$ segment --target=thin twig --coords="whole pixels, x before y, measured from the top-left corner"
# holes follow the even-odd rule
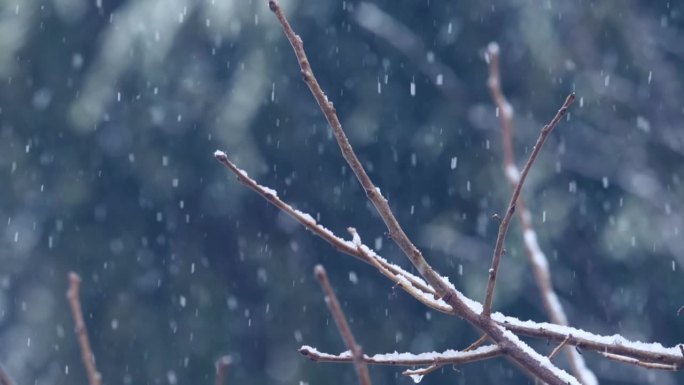
[[[477,348],[488,339],[487,335],[482,335],[479,339],[475,341],[463,350],[464,351],[471,351]]]
[[[371,382],[367,366],[363,359],[363,354],[362,347],[356,341],[347,322],[337,298],[329,282],[326,271],[322,265],[317,265],[314,269],[314,274],[320,285],[325,295],[325,301],[337,325],[343,340],[351,352],[354,365],[361,385],[371,385]]]
[[[684,306],[681,306],[677,311],[677,316],[680,316],[684,311]]]
[[[363,355],[363,361],[368,364],[373,365],[408,366],[417,366],[439,364],[452,364],[457,365],[490,359],[499,356],[503,354],[502,350],[496,345],[486,345],[469,352],[450,350],[440,353],[435,352],[418,354],[406,353],[377,354],[373,356]],[[313,361],[320,362],[343,363],[349,363],[353,360],[351,355],[347,352],[337,355],[320,352],[316,349],[310,346],[302,346],[298,351],[303,355]]]
[[[215,363],[216,368],[215,385],[225,385],[225,380],[227,376],[228,369],[232,362],[231,356],[225,355],[218,359]]]
[[[82,357],[88,380],[89,385],[101,385],[102,382],[101,375],[97,370],[95,363],[95,358],[90,345],[79,297],[79,291],[81,279],[75,272],[70,272],[68,276],[69,282],[69,288],[66,294],[75,323],[75,331],[77,335]]]
[[[537,237],[532,224],[532,215],[526,207],[523,196],[519,196],[516,207],[517,215],[522,227],[524,244],[534,277],[541,294],[543,306],[552,323],[563,325],[568,325],[568,319],[555,291],[552,284],[548,261],[537,241]],[[519,171],[516,165],[515,160],[513,141],[513,109],[502,90],[499,55],[500,51],[498,43],[492,42],[487,47],[486,57],[489,69],[489,76],[487,84],[496,107],[502,131],[502,141],[504,174],[513,189],[519,182]],[[585,385],[598,385],[598,380],[592,371],[588,369],[583,357],[572,347],[568,346],[564,351],[567,357],[574,375]]]
[[[556,346],[552,352],[550,353],[548,357],[550,360],[554,358],[557,353],[563,348],[571,338],[573,336],[569,335],[560,343],[560,344]]]
[[[498,271],[501,258],[503,254],[503,247],[509,225],[516,208],[516,204],[525,180],[541,149],[544,143],[550,134],[560,121],[562,117],[566,114],[569,107],[575,100],[574,92],[567,96],[565,101],[552,120],[542,128],[540,135],[531,153],[529,158],[522,171],[518,182],[514,190],[504,217],[500,224],[491,267],[489,270],[489,276],[482,315],[486,317],[490,316],[493,295]]]
[[[678,370],[677,364],[664,364],[642,361],[629,357],[622,356],[610,353],[600,352],[600,354],[609,359],[620,362],[633,364],[639,366],[646,368],[653,369],[665,370],[674,371]]]
[[[15,385],[15,383],[13,380],[6,371],[2,365],[0,365],[0,385]]]
[[[600,352],[606,352],[633,358],[640,361],[651,362],[656,362],[664,364],[675,364],[680,368],[684,367],[684,353],[680,354],[676,347],[664,347],[658,343],[646,343],[635,341],[630,341],[619,335],[607,336],[590,333],[583,330],[567,326],[563,326],[542,322],[522,321],[516,318],[503,316],[499,312],[491,315],[499,324],[503,325],[509,330],[517,334],[549,341],[561,342],[568,338],[567,345],[575,346],[582,349]]]
[[[453,315],[453,310],[450,305],[439,299],[435,299],[436,293],[434,289],[425,283],[422,279],[387,261],[379,256],[366,246],[360,247],[353,242],[349,242],[335,235],[329,230],[317,223],[311,215],[295,209],[290,205],[280,199],[273,189],[260,185],[245,172],[232,163],[226,154],[221,151],[216,151],[214,155],[216,159],[237,176],[239,182],[257,193],[269,202],[301,224],[306,228],[326,241],[334,248],[373,266],[380,265],[379,271],[387,277],[404,288],[407,292],[426,305],[438,311]]]

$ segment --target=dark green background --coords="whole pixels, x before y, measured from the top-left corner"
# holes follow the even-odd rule
[[[86,382],[65,297],[68,270],[83,276],[82,299],[97,363],[106,384],[212,384],[215,359],[224,353],[233,356],[229,384],[348,384],[357,382],[351,366],[310,363],[296,352],[303,343],[334,353],[345,350],[312,274],[314,264],[325,264],[357,338],[368,353],[461,349],[479,336],[463,321],[427,310],[369,267],[337,252],[240,184],[211,155],[221,148],[254,178],[341,236],[350,225],[385,257],[409,268],[341,157],[322,116],[300,76],[295,57],[264,0],[108,0],[0,1],[0,361],[20,384],[82,384]],[[675,316],[684,292],[684,126],[684,7],[677,1],[375,1],[290,1],[281,4],[304,42],[317,77],[335,106],[359,157],[390,202],[400,222],[431,263],[473,299],[482,299],[497,226],[490,215],[503,212],[511,190],[502,174],[499,125],[486,86],[485,45],[494,40],[501,45],[503,86],[515,110],[515,140],[518,162],[522,164],[542,125],[553,115],[569,91],[575,90],[579,100],[546,145],[524,189],[542,246],[550,260],[554,284],[573,325],[595,332],[673,345],[684,341],[684,318]],[[546,320],[515,223],[511,230],[495,300],[495,309],[525,319]],[[529,384],[533,381],[502,359],[434,372],[422,381],[426,384]],[[582,353],[603,384],[677,384],[684,376],[612,363],[592,352]],[[412,383],[398,368],[370,368],[375,384]],[[395,28],[384,37],[368,26]],[[553,347],[539,340],[534,345],[547,353]],[[442,74],[445,84],[435,85],[436,74]]]

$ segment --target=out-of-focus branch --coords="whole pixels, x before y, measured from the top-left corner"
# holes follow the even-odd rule
[[[504,251],[504,243],[509,225],[516,208],[516,206],[523,184],[544,143],[550,134],[567,112],[568,109],[575,99],[575,94],[571,93],[567,97],[565,101],[552,120],[543,127],[535,145],[518,179],[505,214],[500,224],[498,233],[491,267],[489,271],[489,278],[486,291],[482,315],[488,317],[491,313],[491,308],[496,280],[501,258]],[[502,111],[502,115],[510,112]]]
[[[15,383],[13,380],[5,370],[3,366],[1,364],[0,366],[0,385],[15,385]]]
[[[75,329],[81,352],[83,363],[85,367],[89,385],[101,385],[102,382],[101,375],[97,370],[95,363],[95,358],[90,345],[79,297],[79,291],[81,279],[75,272],[70,272],[68,276],[69,284],[69,288],[66,295],[71,309],[75,324]]]
[[[215,385],[225,385],[225,378],[226,380],[228,370],[232,362],[231,356],[224,355],[217,360],[215,364],[216,368]]]
[[[532,225],[531,214],[526,207],[522,195],[517,202],[518,217],[522,226],[524,237],[524,244],[534,277],[540,292],[545,310],[551,321],[556,324],[563,325],[568,325],[568,320],[564,310],[553,288],[548,261],[538,244],[536,233]],[[504,94],[501,83],[499,54],[500,50],[497,43],[493,42],[487,46],[486,59],[489,69],[489,76],[487,84],[496,107],[502,130],[503,164],[506,178],[514,189],[520,181],[518,168],[515,163],[513,140],[513,109]],[[572,346],[567,346],[564,351],[569,361],[573,374],[585,385],[596,385],[598,381],[592,371],[588,369],[582,356]],[[558,349],[565,344],[561,343],[557,348]]]
[[[360,385],[371,385],[371,381],[366,363],[363,358],[363,352],[362,348],[356,341],[347,322],[337,298],[329,282],[326,271],[322,265],[317,265],[314,269],[314,274],[320,285],[325,295],[325,301],[337,325],[343,340],[350,351],[352,356],[352,361],[356,370]]]

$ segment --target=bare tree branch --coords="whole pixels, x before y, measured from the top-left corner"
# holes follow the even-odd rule
[[[367,197],[375,207],[388,229],[389,235],[400,248],[425,280],[434,288],[436,295],[452,306],[457,314],[484,332],[503,349],[507,352],[506,356],[537,377],[551,384],[559,385],[578,384],[575,378],[554,366],[547,358],[540,355],[512,334],[487,317],[483,317],[468,306],[467,299],[429,265],[421,253],[410,240],[403,230],[393,214],[386,199],[372,182],[354,152],[343,130],[333,105],[322,90],[314,75],[303,47],[303,41],[293,30],[282,11],[277,0],[268,0],[269,8],[273,11],[281,25],[286,36],[292,46],[300,66],[302,76],[326,118],[339,145],[343,156],[355,174],[366,193]]]
[[[75,272],[70,272],[68,276],[69,282],[69,288],[66,294],[75,323],[75,331],[77,335],[82,357],[88,380],[89,385],[101,385],[102,382],[101,375],[97,370],[95,363],[95,358],[90,345],[79,297],[79,291],[81,279]]]
[[[316,222],[313,217],[294,208],[280,199],[275,190],[260,185],[248,176],[246,172],[238,168],[223,151],[216,151],[214,155],[216,159],[237,176],[238,180],[244,185],[256,192],[269,202],[290,216],[312,232],[325,240],[334,248],[342,252],[357,258],[376,267],[380,266],[379,271],[384,275],[399,285],[418,300],[437,311],[453,314],[453,310],[450,305],[438,298],[434,289],[418,277],[391,263],[379,256],[368,247],[347,241],[335,235],[329,230]]]
[[[296,210],[280,201],[274,191],[259,185],[231,163],[223,152],[217,151],[215,157],[238,176],[240,181],[260,194],[339,249],[377,267],[385,275],[398,282],[405,280],[410,284],[401,286],[417,299],[432,294],[433,300],[420,300],[425,303],[438,304],[439,310],[458,316],[486,334],[503,354],[535,377],[552,385],[581,384],[574,377],[559,369],[548,359],[531,348],[514,333],[511,321],[520,330],[516,333],[532,335],[541,333],[553,336],[562,335],[561,341],[576,329],[549,324],[547,328],[537,328],[538,323],[524,322],[497,314],[491,314],[491,301],[496,273],[503,248],[503,240],[524,180],[547,137],[563,116],[574,99],[574,94],[570,94],[552,121],[544,127],[520,178],[520,182],[514,191],[505,220],[506,224],[500,233],[489,283],[492,287],[488,292],[488,305],[484,306],[464,296],[445,278],[432,269],[420,252],[408,238],[392,213],[386,200],[371,181],[355,154],[342,128],[333,106],[322,90],[312,71],[304,50],[301,38],[295,34],[283,13],[277,0],[269,0],[269,8],[274,12],[295,52],[303,78],[329,123],[344,157],[388,228],[389,235],[402,250],[427,283],[378,257],[368,248],[362,245],[358,236],[351,242],[345,241],[318,224],[309,216]],[[638,353],[649,354],[672,353],[661,346],[652,350],[648,348],[641,349],[629,346]],[[594,345],[610,345],[611,342],[591,340]],[[584,338],[588,338],[589,333],[580,331]],[[621,341],[614,341],[614,345],[621,345]],[[413,286],[415,290],[406,289]],[[432,362],[425,365],[436,365]]]
[[[325,301],[337,325],[343,340],[350,351],[352,355],[352,361],[354,365],[361,385],[371,385],[371,382],[367,366],[363,359],[363,352],[362,348],[356,341],[347,322],[337,298],[329,282],[326,271],[322,265],[317,265],[314,269],[314,274],[320,285],[325,295]]]
[[[561,325],[568,325],[568,320],[564,310],[553,288],[548,261],[537,241],[537,237],[532,224],[532,215],[526,207],[523,197],[519,195],[516,208],[523,231],[523,241],[530,265],[542,298],[542,302],[551,322]],[[513,109],[502,91],[499,54],[500,50],[497,43],[493,42],[487,46],[486,59],[489,69],[489,76],[487,84],[496,107],[502,130],[503,165],[506,177],[514,190],[520,181],[519,172],[515,162],[513,139]],[[573,347],[568,346],[564,351],[569,361],[573,374],[585,385],[598,385],[598,380],[592,371],[588,369],[582,356]]]
[[[571,93],[567,97],[565,101],[552,120],[542,128],[541,132],[527,162],[523,168],[518,181],[514,190],[505,214],[500,224],[491,267],[489,271],[489,278],[487,286],[482,315],[486,317],[490,315],[493,296],[500,261],[504,251],[504,243],[509,225],[516,208],[516,204],[525,180],[541,149],[544,143],[552,131],[566,114],[568,109],[575,99],[575,94]],[[502,114],[510,113],[502,110]]]
[[[664,364],[648,362],[641,361],[633,358],[604,352],[600,352],[600,354],[609,359],[620,362],[633,364],[639,366],[646,368],[652,369],[667,370],[674,371],[678,370],[677,364]]]
[[[516,318],[504,316],[500,313],[494,313],[491,317],[516,334],[558,342],[568,339],[566,344],[587,350],[592,350],[598,352],[606,352],[634,358],[641,361],[669,364],[676,364],[678,368],[684,367],[684,353],[681,353],[677,347],[665,347],[659,343],[647,343],[636,341],[630,341],[619,335],[606,336],[595,334],[569,326],[564,326],[542,322],[522,321]]]
[[[442,299],[435,298],[435,291],[420,278],[415,276],[398,266],[388,262],[362,243],[360,238],[354,229],[349,229],[355,240],[347,241],[337,236],[314,220],[312,216],[297,210],[279,199],[276,191],[260,185],[230,161],[225,153],[218,151],[214,154],[216,159],[234,173],[242,184],[256,192],[269,202],[296,220],[306,228],[326,241],[334,248],[376,267],[380,265],[379,271],[419,301],[436,310],[446,314],[457,315],[456,311]],[[599,352],[603,351],[634,358],[645,361],[676,364],[680,367],[684,367],[684,354],[676,347],[666,348],[659,344],[630,341],[618,336],[602,336],[571,327],[542,322],[524,321],[498,313],[493,313],[491,317],[495,322],[518,334],[559,343],[566,339],[568,345]],[[468,299],[470,308],[480,313],[483,305]]]

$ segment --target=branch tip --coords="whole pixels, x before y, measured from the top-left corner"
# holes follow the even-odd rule
[[[317,264],[314,268],[314,275],[319,282],[322,282],[323,280],[327,280],[327,276],[326,272],[324,268],[321,264]]]
[[[227,156],[225,152],[218,150],[217,149],[214,153],[214,157],[219,161],[223,162],[227,161]]]

